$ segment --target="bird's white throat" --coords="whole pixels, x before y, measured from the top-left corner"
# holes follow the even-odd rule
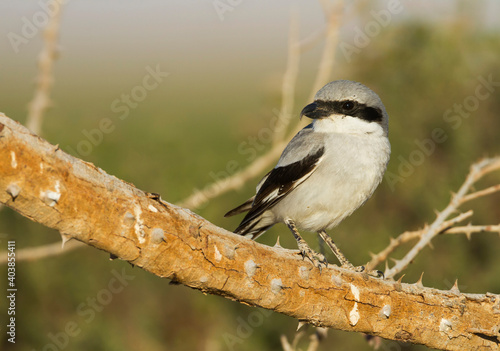
[[[343,115],[333,115],[322,119],[318,119],[313,122],[313,128],[316,132],[327,133],[336,133],[357,134],[361,135],[370,134],[377,136],[382,136],[386,135],[383,127],[379,123],[366,121],[359,118]]]

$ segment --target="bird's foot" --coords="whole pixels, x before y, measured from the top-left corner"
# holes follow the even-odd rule
[[[347,261],[342,264],[341,268],[347,269],[350,270],[361,273],[365,273],[370,276],[377,278],[381,278],[384,279],[384,274],[382,271],[376,270],[366,271],[366,270],[365,266],[354,266],[349,262]]]
[[[323,267],[327,267],[328,263],[325,256],[312,250],[306,242],[300,235],[298,231],[294,222],[290,219],[286,219],[285,222],[291,231],[295,238],[297,242],[298,247],[304,259],[307,257],[313,264],[315,267],[319,268],[320,272]]]
[[[328,263],[324,255],[321,254],[316,252],[306,245],[302,246],[303,245],[299,245],[299,249],[304,260],[306,258],[310,260],[314,266],[318,268],[321,271],[323,267],[327,267]]]

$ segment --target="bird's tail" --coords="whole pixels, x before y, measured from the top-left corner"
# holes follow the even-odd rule
[[[260,220],[256,220],[254,221],[245,223],[243,222],[235,229],[234,233],[237,234],[244,236],[252,240],[256,240],[259,236],[272,227],[274,223],[269,225],[262,225]]]
[[[275,223],[269,224],[263,224],[263,217],[252,218],[253,216],[249,217],[247,213],[247,215],[240,224],[234,231],[234,233],[244,236],[253,240],[258,237],[271,227]],[[241,205],[231,210],[224,215],[224,217],[228,217],[232,216],[249,211],[252,207],[253,202],[256,196],[254,196]]]
[[[227,212],[224,216],[225,217],[229,217],[245,212],[249,211],[251,209],[255,196],[253,196],[253,197],[247,200],[246,202],[239,206]]]

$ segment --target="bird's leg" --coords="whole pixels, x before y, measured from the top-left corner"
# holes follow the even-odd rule
[[[308,246],[307,242],[303,239],[298,231],[294,222],[289,219],[285,219],[285,223],[289,228],[294,236],[297,242],[298,247],[303,257],[305,258],[307,257],[314,265],[321,270],[322,266],[327,266],[327,262],[325,257],[321,254],[314,251]]]
[[[345,268],[353,270],[357,269],[348,261],[348,260],[345,256],[338,248],[331,237],[323,230],[324,231],[319,231],[318,233],[323,240],[330,248],[336,256],[341,264],[342,267]]]
[[[319,248],[319,253],[322,253],[320,254],[325,255],[325,244],[323,240],[322,240],[320,235],[318,233],[317,237]]]
[[[324,230],[323,230],[318,232],[321,237],[330,248],[336,256],[341,264],[341,267],[358,272],[365,272],[365,266],[358,266],[356,267],[351,264],[345,256],[339,249],[336,245],[333,240]],[[366,273],[375,277],[383,277],[383,273],[377,270],[372,271]]]

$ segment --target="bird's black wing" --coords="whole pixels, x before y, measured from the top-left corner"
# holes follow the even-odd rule
[[[264,231],[268,229],[271,225],[259,226],[260,216],[267,210],[273,207],[289,193],[307,179],[316,169],[321,161],[325,151],[324,147],[320,147],[300,160],[286,165],[274,168],[269,174],[259,189],[247,214],[242,221],[240,225],[236,228],[235,233],[243,235],[250,235],[255,238]],[[249,204],[248,202],[229,213],[242,208],[248,208]]]

